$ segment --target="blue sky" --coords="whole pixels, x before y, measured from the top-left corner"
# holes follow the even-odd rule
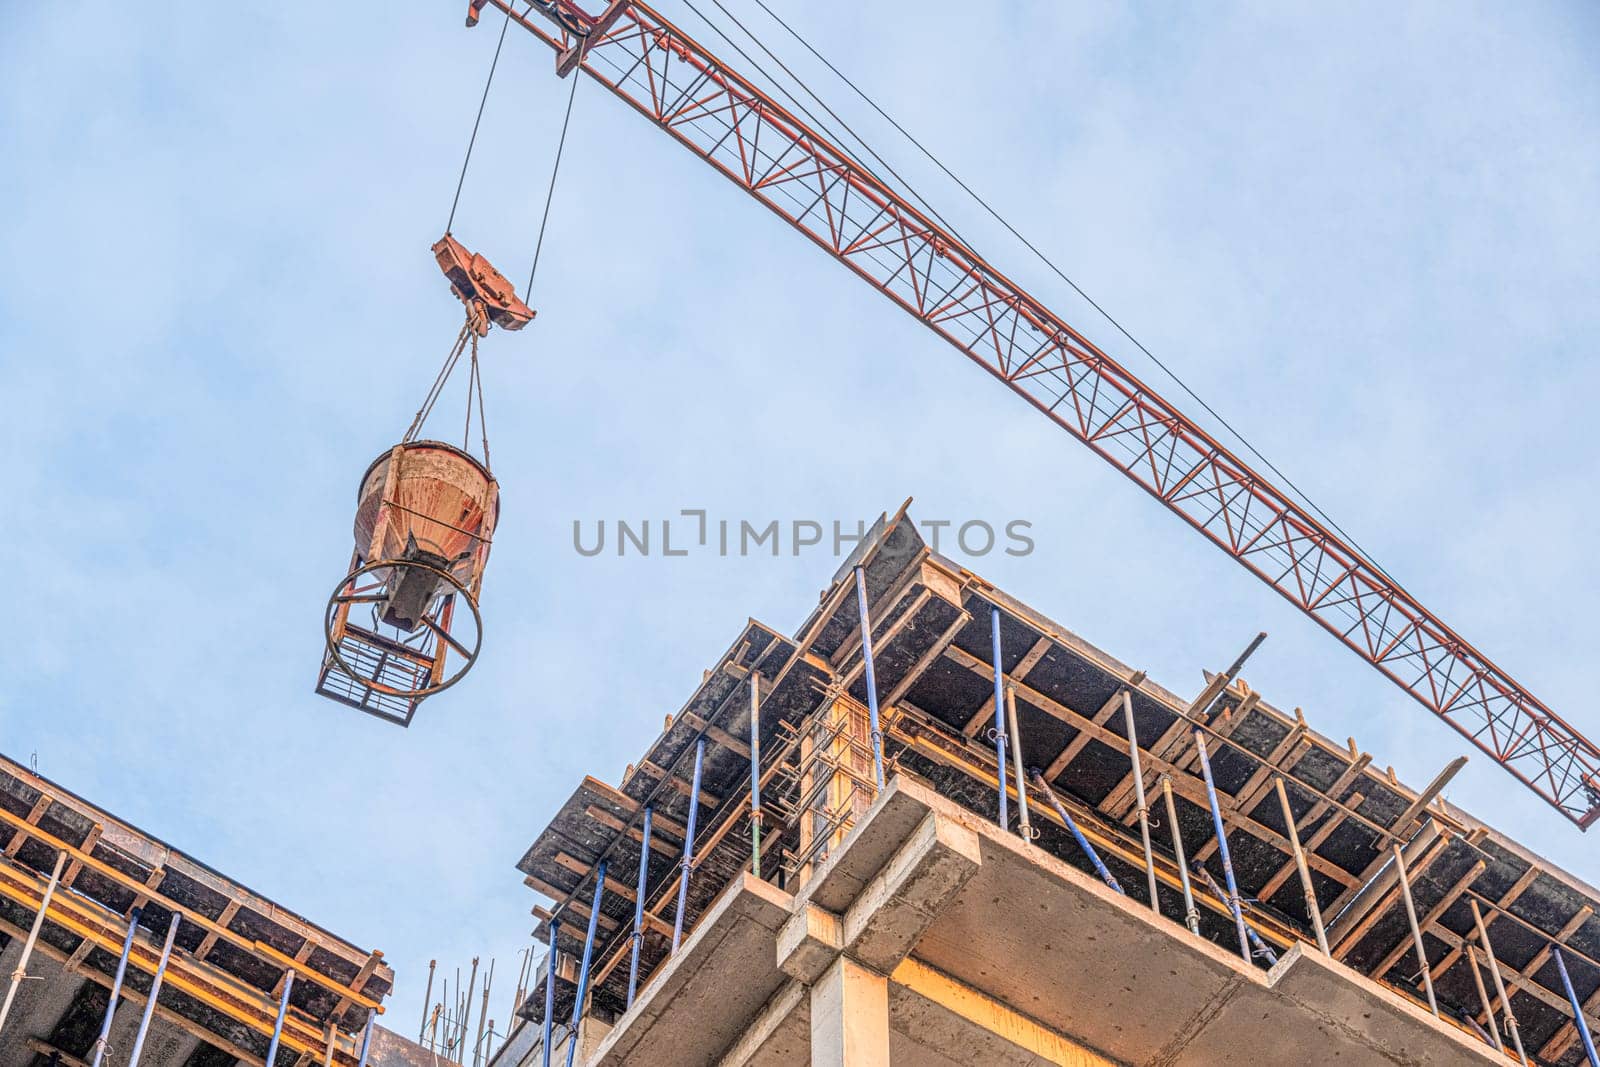
[[[1253,686],[1420,784],[1466,744],[1125,480],[591,83],[580,87],[529,330],[485,342],[489,428],[505,506],[484,596],[487,649],[474,673],[400,732],[313,696],[321,605],[346,563],[356,479],[404,430],[460,320],[432,260],[498,25],[463,30],[459,3],[349,9],[291,3],[200,8],[12,6],[0,38],[0,184],[9,252],[0,265],[0,536],[17,623],[0,646],[0,749],[354,941],[383,949],[400,973],[392,1024],[415,1027],[427,963],[499,957],[493,1016],[503,1021],[535,899],[511,865],[584,772],[615,781],[750,616],[792,631],[835,568],[827,555],[754,559],[577,557],[571,521],[659,518],[696,506],[733,519],[866,519],[912,495],[922,517],[1031,520],[1037,551],[971,561],[972,567],[1093,642],[1182,692],[1263,628],[1273,635],[1246,672]],[[1225,414],[1426,603],[1588,735],[1600,736],[1589,666],[1599,637],[1592,565],[1600,257],[1600,16],[1590,4],[1349,6],[1310,17],[1264,3],[1187,10],[1022,4],[980,17],[969,4],[864,5],[836,13],[778,0],[780,10]],[[541,45],[509,37],[455,229],[515,279],[526,275],[565,94]],[[833,83],[812,83],[996,263],[1159,386],[1159,374]],[[1593,883],[1600,880],[1594,844],[1477,756],[1448,796]],[[745,2],[733,4],[787,60],[798,50]],[[691,12],[668,2],[666,14],[711,41]]]

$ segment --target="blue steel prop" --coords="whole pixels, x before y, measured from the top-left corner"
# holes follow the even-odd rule
[[[1552,946],[1552,956],[1556,963],[1565,992],[1573,1011],[1574,1023],[1591,1067],[1600,1067],[1600,1054],[1597,1054],[1596,1047],[1584,1016],[1582,1007],[1568,973],[1559,947]]]
[[[1008,828],[1007,765],[1007,743],[1004,710],[1002,647],[1000,624],[1000,608],[991,605],[991,637],[993,668],[994,727],[998,768],[998,822],[1003,831]]]
[[[1032,768],[1031,772],[1034,782],[1044,794],[1048,802],[1074,838],[1103,882],[1116,892],[1125,895],[1124,891],[1114,876],[1105,865],[1096,851],[1083,834],[1076,823],[1068,813],[1038,768]]]
[[[602,859],[595,868],[595,887],[579,972],[576,994],[574,1002],[566,1063],[566,1067],[573,1067],[578,1041],[580,1019],[587,990],[593,948],[597,933],[598,923],[603,897],[607,863]]]
[[[1215,787],[1202,729],[1197,726],[1193,733],[1203,774],[1207,797],[1214,824],[1214,830],[1218,843],[1218,852],[1223,866],[1227,887],[1225,899],[1235,921],[1241,955],[1248,963],[1251,959],[1248,930],[1244,920],[1235,876],[1225,832],[1225,827]]]
[[[283,989],[272,1036],[264,1062],[264,1067],[272,1067],[275,1063],[283,1026],[286,1018],[295,973],[291,970],[285,972],[283,983]]]
[[[636,995],[638,971],[642,941],[642,928],[652,833],[653,806],[646,806],[643,813],[642,841],[636,889],[636,905],[631,938],[631,949],[627,1004],[630,1008]]]
[[[108,1046],[108,1039],[126,971],[127,964],[139,922],[142,916],[142,908],[134,908],[130,915],[127,933],[116,970],[102,1026],[93,1047],[93,1054],[90,1061],[91,1067],[100,1067]]]
[[[143,1048],[168,965],[175,938],[183,914],[175,909],[172,913],[162,951],[136,1034],[127,1067],[137,1067],[141,1057]]]
[[[551,1046],[553,1033],[554,989],[556,978],[556,968],[558,937],[560,924],[559,919],[551,918],[550,923],[549,946],[546,963],[547,975],[544,1002],[544,1014],[542,1034],[542,1044],[543,1050],[542,1067],[551,1067]]]
[[[882,755],[882,742],[869,613],[863,566],[857,565],[854,569],[854,573],[858,604],[866,687],[868,700],[870,739],[873,759],[875,784],[882,790],[885,782]]]
[[[760,841],[762,816],[760,790],[759,686],[760,676],[752,669],[750,676],[750,726],[749,731],[751,798],[752,873],[757,879],[761,878],[761,845]]]
[[[685,839],[681,863],[681,873],[672,944],[672,949],[675,953],[681,942],[688,890],[694,862],[694,844],[701,786],[705,739],[703,735],[697,739]]]
[[[369,1010],[367,1021],[364,1029],[358,1061],[358,1067],[367,1067],[370,1052],[371,1040],[377,1014],[377,1010]]]

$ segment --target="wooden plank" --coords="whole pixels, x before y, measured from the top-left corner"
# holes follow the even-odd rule
[[[1480,859],[1455,883],[1445,893],[1440,899],[1421,919],[1418,924],[1420,930],[1427,932],[1454,903],[1486,867],[1486,862]],[[1414,942],[1408,930],[1372,972],[1373,976],[1380,978],[1396,965],[1403,956],[1414,951]],[[1434,969],[1430,965],[1430,976],[1435,979],[1439,976],[1432,973]]]
[[[1053,782],[1097,735],[1086,731],[1080,731],[1063,749],[1044,772],[1044,778],[1049,782]],[[1122,701],[1122,691],[1120,688],[1097,709],[1090,721],[1102,728],[1120,708]],[[1129,681],[1129,688],[1136,688],[1143,679],[1145,672],[1139,671]]]
[[[27,823],[31,825],[37,825],[42,816],[52,803],[52,797],[47,793],[41,793],[31,808],[26,818]],[[13,832],[9,841],[4,850],[4,855],[9,858],[15,857],[27,839],[26,831],[18,829]]]

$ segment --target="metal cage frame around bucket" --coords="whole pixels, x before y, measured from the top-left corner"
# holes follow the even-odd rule
[[[355,523],[358,542],[348,571],[328,599],[324,617],[325,649],[316,692],[400,726],[408,726],[420,702],[458,682],[477,660],[484,632],[478,600],[499,506],[498,485],[486,466],[462,449],[436,440],[401,443],[378,457],[362,476]],[[400,588],[408,589],[411,610],[397,621],[391,608]],[[436,508],[408,506],[404,488],[422,486],[423,503]],[[438,455],[428,456],[435,469],[417,471],[418,453],[443,453],[447,462],[440,464]],[[352,617],[352,609],[366,604],[374,607],[370,624]],[[452,513],[436,510],[444,505],[461,510],[464,526],[448,521]],[[373,485],[374,472],[387,462],[381,485]],[[452,650],[459,658],[460,666],[447,668]],[[456,632],[470,620],[472,636]],[[457,600],[465,601],[467,612],[457,612]],[[461,548],[454,558],[443,553]]]

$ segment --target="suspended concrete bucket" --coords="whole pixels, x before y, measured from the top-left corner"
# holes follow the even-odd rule
[[[350,572],[328,600],[325,622],[327,646],[317,692],[401,725],[408,725],[419,701],[457,682],[475,662],[482,641],[477,603],[498,510],[498,484],[485,466],[462,449],[441,442],[424,440],[399,444],[373,462],[361,480],[354,526],[355,547]]]

